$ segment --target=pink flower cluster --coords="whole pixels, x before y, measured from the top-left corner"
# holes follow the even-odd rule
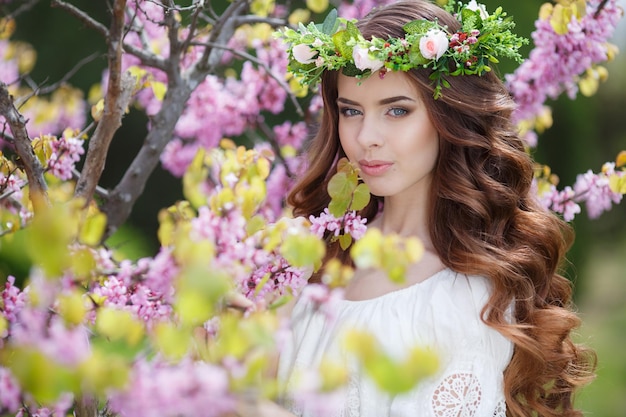
[[[148,416],[155,417],[168,417],[191,416],[216,417],[233,410],[235,403],[233,396],[230,392],[228,376],[224,369],[204,362],[187,360],[174,365],[160,362],[156,359],[151,362],[139,359],[133,367],[128,388],[122,391],[113,392],[109,397],[109,405],[112,411],[119,413],[120,417]]]
[[[214,148],[223,137],[233,137],[243,134],[246,130],[255,128],[257,123],[263,120],[263,112],[278,114],[283,110],[288,93],[277,81],[283,79],[287,64],[287,55],[277,40],[271,39],[266,41],[254,40],[251,45],[256,59],[265,67],[253,65],[251,61],[244,61],[238,78],[231,76],[223,78],[210,74],[195,87],[175,128],[176,138],[165,150],[161,156],[162,165],[174,175],[182,176],[199,146],[208,149]],[[140,48],[144,47],[145,35],[149,35],[152,47],[162,58],[167,58],[169,51],[169,35],[164,25],[159,24],[163,21],[163,7],[145,2],[129,2],[128,7],[135,12],[128,14],[128,19],[133,22],[134,30],[126,37],[126,41]],[[148,115],[154,115],[160,110],[162,103],[153,93],[151,89],[144,89],[137,94],[137,102],[145,108]],[[143,66],[136,57],[126,53],[124,57],[124,68],[137,65],[149,72],[151,79],[167,84],[166,74],[152,68]],[[189,70],[203,57],[203,48],[191,46],[181,62],[181,71]],[[228,46],[236,50],[250,54],[247,44],[240,36],[234,36]],[[236,54],[228,53],[223,56],[222,65],[226,64],[225,60],[237,58]],[[179,35],[184,39],[188,34],[184,32]],[[198,39],[196,43],[200,44],[205,39]],[[268,70],[276,76],[271,76]]]
[[[85,152],[83,147],[84,141],[72,136],[66,131],[61,137],[50,142],[50,146],[52,150],[52,154],[48,160],[48,169],[53,175],[62,180],[68,180],[72,178],[72,172],[76,164],[84,153]]]
[[[324,237],[327,231],[336,237],[344,233],[350,234],[355,240],[361,239],[367,230],[366,224],[367,220],[363,218],[354,211],[347,212],[342,218],[337,218],[332,215],[326,207],[323,212],[318,216],[310,216],[309,219],[311,223],[311,232],[322,238]]]
[[[82,326],[67,327],[61,318],[54,314],[54,295],[61,290],[62,280],[55,285],[45,281],[45,278],[35,274],[31,285],[22,290],[15,285],[15,277],[9,276],[3,290],[0,294],[0,316],[8,321],[8,331],[0,335],[0,348],[9,343],[16,349],[36,349],[51,360],[66,366],[75,366],[87,357],[90,351],[87,328]],[[55,403],[42,407],[31,400],[30,396],[23,392],[18,382],[9,369],[0,366],[0,414],[7,412],[13,413],[17,416],[64,416],[73,404],[73,396],[70,392],[62,394]],[[40,297],[41,305],[35,306],[29,301],[30,292],[35,292]]]
[[[279,296],[288,293],[298,293],[307,281],[303,270],[290,266],[279,253],[266,251],[263,247],[263,233],[248,235],[246,231],[246,220],[237,209],[233,209],[224,215],[217,215],[207,207],[200,207],[197,218],[192,220],[192,239],[207,239],[215,245],[215,257],[211,262],[217,268],[228,273],[240,292],[255,301],[266,299],[268,295]]]
[[[562,92],[566,92],[571,99],[575,98],[578,90],[577,77],[593,65],[607,60],[607,42],[611,37],[623,13],[616,0],[587,0],[586,15],[579,20],[573,18],[568,25],[568,32],[562,35],[557,34],[552,27],[549,19],[537,20],[535,24],[536,28],[532,36],[535,45],[528,58],[513,73],[506,76],[507,86],[519,106],[513,116],[516,121],[533,120],[542,113],[542,108],[547,99],[556,99]],[[530,146],[536,146],[536,134],[532,131],[526,139]],[[595,14],[602,2],[603,10]]]
[[[9,85],[17,81],[19,78],[18,62],[14,54],[11,53],[11,49],[12,47],[10,41],[7,39],[0,39],[0,57],[3,57],[0,61],[0,81],[4,82],[5,84]],[[9,58],[12,54],[14,58]]]
[[[93,294],[104,298],[104,306],[112,306],[121,309],[131,311],[148,325],[156,321],[164,320],[170,317],[172,312],[171,302],[174,292],[173,281],[178,273],[179,269],[168,249],[163,249],[153,258],[142,258],[134,264],[127,260],[122,261],[116,271],[110,271],[107,278],[100,284],[94,287]]]
[[[24,307],[26,303],[27,291],[22,291],[15,285],[15,277],[9,275],[5,283],[5,287],[0,294],[0,298],[2,301],[0,304],[0,316],[3,316],[7,320],[9,324],[16,322],[18,314]],[[8,334],[0,334],[0,347],[2,346],[1,339],[8,336]]]
[[[341,2],[338,14],[344,18],[349,19],[359,19],[365,16],[372,8],[384,5],[392,2],[392,0],[358,0],[351,2]]]
[[[559,191],[553,184],[548,191],[538,196],[541,203],[545,207],[563,215],[563,217],[566,221],[570,221],[574,219],[575,215],[581,212],[580,204],[584,203],[589,217],[593,219],[598,217],[603,213],[610,210],[614,204],[618,204],[621,202],[623,195],[619,193],[612,191],[609,185],[609,180],[610,176],[614,175],[622,177],[626,174],[624,171],[615,171],[615,163],[605,163],[601,173],[595,174],[590,170],[583,174],[579,174],[573,187],[567,186]]]

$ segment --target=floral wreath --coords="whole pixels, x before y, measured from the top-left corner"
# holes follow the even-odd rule
[[[353,21],[337,17],[337,11],[333,9],[321,24],[310,23],[305,27],[301,22],[297,30],[287,28],[276,32],[275,36],[288,42],[289,70],[302,85],[316,85],[324,70],[341,70],[343,74],[364,79],[378,70],[381,77],[388,71],[407,71],[420,68],[431,69],[430,79],[434,82],[434,99],[441,97],[442,86],[449,87],[449,83],[443,76],[478,75],[491,71],[489,63],[498,63],[496,56],[504,56],[521,63],[522,59],[518,49],[529,41],[511,32],[515,24],[499,6],[492,15],[487,13],[485,6],[472,0],[466,6],[454,0],[449,0],[444,9],[453,14],[461,24],[461,29],[453,33],[436,21],[414,20],[404,25],[405,37],[384,39],[375,37],[366,41]]]

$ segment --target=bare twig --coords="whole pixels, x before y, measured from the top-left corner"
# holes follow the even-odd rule
[[[19,15],[28,11],[34,7],[36,3],[40,0],[29,0],[27,1],[23,1],[21,5],[7,16],[4,17],[9,18],[15,18],[19,16]]]
[[[95,20],[85,12],[73,5],[61,0],[51,0],[51,7],[58,7],[66,11],[77,18],[87,26],[99,32],[102,36],[107,37],[108,35],[108,30],[106,26]]]
[[[197,5],[192,15],[190,24],[188,28],[188,34],[186,40],[182,44],[182,49],[185,51],[192,41],[195,34],[198,26],[199,16],[202,10],[202,6]]]
[[[109,197],[109,191],[106,189],[100,186],[96,186],[94,193],[96,195],[105,199]],[[81,175],[81,172],[76,169],[72,169],[72,175],[75,180],[79,179]]]
[[[255,15],[246,15],[244,16],[240,16],[234,19],[235,25],[240,26],[246,24],[266,23],[273,27],[283,26],[287,25],[285,19],[279,18],[262,17]]]
[[[216,22],[212,30],[209,38],[207,44],[226,44],[229,39],[233,36],[236,28],[234,19],[242,13],[248,8],[248,0],[234,0]],[[205,74],[213,68],[220,60],[223,52],[215,53],[213,48],[207,48],[197,64],[196,70],[192,71],[192,79]]]
[[[85,65],[94,60],[101,54],[95,53],[84,58],[80,61],[58,81],[53,84],[48,85],[44,87],[37,86],[31,79],[25,79],[33,91],[29,94],[20,97],[15,100],[16,107],[20,108],[23,105],[34,96],[48,94],[60,88],[64,84]]]
[[[267,140],[270,144],[276,156],[281,162],[285,169],[286,174],[290,178],[294,178],[294,174],[292,173],[281,152],[280,145],[277,140],[276,136],[270,127],[266,123],[261,120],[256,124],[265,135]]]
[[[98,412],[97,401],[93,396],[84,395],[76,399],[75,406],[75,417],[98,417]]]
[[[608,1],[609,0],[603,0],[598,7],[594,14],[594,19],[597,19],[599,15],[602,11],[606,5]]]
[[[29,183],[29,196],[36,214],[50,205],[47,193],[47,185],[44,178],[44,169],[35,154],[26,128],[26,121],[16,108],[5,84],[0,82],[0,115],[4,116],[11,130],[14,140],[15,150],[21,161]]]
[[[129,73],[121,74],[122,39],[124,24],[124,11],[126,4],[126,0],[116,0],[113,7],[109,43],[109,74],[108,87],[105,99],[105,106],[103,115],[90,141],[84,167],[75,189],[75,196],[80,197],[88,201],[92,198],[99,180],[103,171],[107,153],[114,134],[121,125],[123,115],[130,102],[135,80]]]

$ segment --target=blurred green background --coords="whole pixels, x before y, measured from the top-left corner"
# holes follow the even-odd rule
[[[626,417],[626,355],[623,347],[626,343],[626,226],[626,202],[595,220],[589,220],[584,209],[573,222],[577,237],[569,257],[572,263],[569,274],[575,284],[577,305],[584,323],[577,336],[578,340],[596,348],[599,359],[597,380],[579,394],[578,402],[588,416],[605,417]],[[565,96],[550,104],[553,108],[554,126],[540,136],[538,148],[534,152],[537,160],[550,166],[561,179],[561,186],[572,185],[577,175],[590,169],[597,172],[604,162],[613,160],[621,150],[626,150],[626,22],[623,18],[612,41],[622,50],[616,60],[606,65],[609,71],[609,80],[601,85],[599,93],[592,98],[580,97],[573,102]],[[43,0],[17,18],[18,30],[14,38],[31,43],[38,52],[38,63],[31,77],[38,83],[55,83],[82,58],[95,52],[101,52],[101,56],[86,66],[69,81],[87,92],[92,85],[100,81],[101,73],[106,64],[104,43],[100,37],[60,10],[51,8],[49,1]],[[152,177],[136,206],[126,228],[116,236],[113,244],[125,249],[130,257],[153,255],[157,249],[156,232],[158,210],[181,198],[180,181],[159,168]],[[131,111],[114,140],[101,184],[105,187],[115,184],[144,140],[146,119],[139,111]],[[515,17],[520,35],[530,36],[542,0],[506,1],[483,0],[491,11],[499,4]],[[19,253],[6,253],[6,247],[0,251],[0,281],[9,273],[16,275],[25,274]],[[73,3],[106,24],[106,1],[74,0]],[[514,69],[504,62],[499,71],[506,74]],[[626,8],[626,0],[617,0],[622,8]],[[294,119],[294,115],[286,113],[284,117]]]

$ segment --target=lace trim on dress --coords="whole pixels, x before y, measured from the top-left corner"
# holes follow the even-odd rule
[[[360,393],[359,382],[355,375],[352,374],[349,381],[348,387],[348,391],[345,405],[345,409],[343,410],[342,417],[360,417]]]
[[[433,414],[438,417],[471,417],[475,416],[481,402],[482,394],[482,389],[477,377],[470,373],[456,373],[446,377],[437,387],[433,393],[432,402],[432,406]]]
[[[494,412],[494,417],[506,417],[506,404],[504,400],[500,400],[502,401],[499,401]]]

